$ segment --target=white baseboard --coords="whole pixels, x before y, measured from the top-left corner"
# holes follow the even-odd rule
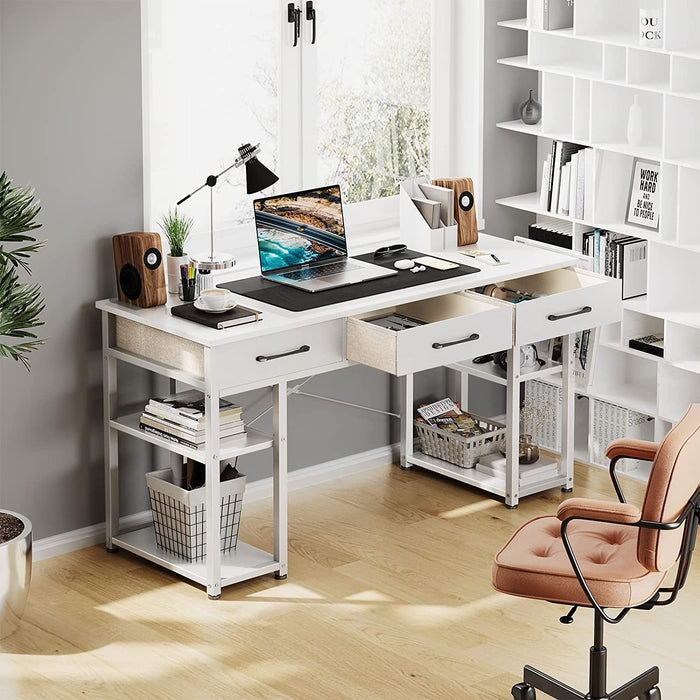
[[[398,445],[392,445],[288,472],[288,490],[292,491],[308,487],[350,474],[358,473],[382,466],[398,460]],[[88,527],[36,540],[33,544],[33,561],[38,561],[99,544],[105,542],[105,523],[99,523]],[[272,496],[273,490],[272,476],[247,484],[243,502],[255,502]],[[120,518],[120,530],[129,530],[142,527],[152,521],[151,512],[148,510]]]

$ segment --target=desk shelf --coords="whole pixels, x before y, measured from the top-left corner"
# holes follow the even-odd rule
[[[488,492],[502,497],[506,496],[505,478],[501,479],[478,472],[475,468],[462,468],[418,451],[406,459],[410,464],[415,465]],[[519,488],[520,497],[531,495],[546,490],[564,486],[566,482],[566,475],[559,474],[559,476],[532,483]]]
[[[111,541],[116,545],[195,582],[203,585],[207,585],[207,568],[206,559],[191,562],[167,552],[156,545],[154,527],[150,525],[115,537]],[[280,565],[273,555],[243,542],[239,541],[236,550],[221,554],[221,585],[226,586],[263,575],[280,571]]]
[[[110,426],[123,433],[127,434],[188,458],[203,462],[206,456],[204,446],[196,449],[162,438],[140,429],[139,424],[140,412],[116,418],[110,421]],[[220,440],[220,449],[219,456],[220,460],[225,460],[267,449],[272,447],[272,438],[264,433],[246,426],[246,435],[227,437]]]

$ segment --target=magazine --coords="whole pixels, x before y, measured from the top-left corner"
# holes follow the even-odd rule
[[[483,430],[476,419],[468,413],[462,411],[458,404],[447,398],[431,404],[418,407],[419,416],[418,420],[429,424],[441,429],[457,433],[462,436],[469,437],[482,434]]]

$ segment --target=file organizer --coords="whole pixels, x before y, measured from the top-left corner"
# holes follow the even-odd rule
[[[411,198],[426,198],[418,184],[431,184],[427,177],[403,181],[400,186],[400,227],[402,239],[414,249],[434,252],[439,251],[457,249],[457,224],[447,224],[443,219],[439,228],[431,229]]]

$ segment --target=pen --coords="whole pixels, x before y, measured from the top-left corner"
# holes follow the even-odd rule
[[[495,262],[500,263],[501,261],[495,254],[491,253],[491,257],[493,258]]]

